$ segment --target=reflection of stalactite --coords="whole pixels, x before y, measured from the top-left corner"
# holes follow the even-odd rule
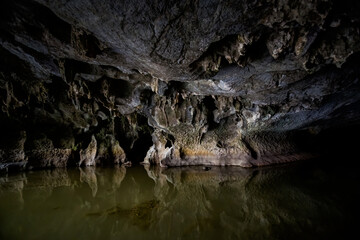
[[[86,182],[89,186],[92,192],[92,196],[95,197],[98,189],[97,182],[97,178],[95,172],[95,168],[93,167],[87,167],[85,168],[79,168],[80,172],[80,182]]]
[[[16,208],[21,210],[24,208],[24,204],[23,191],[24,187],[27,182],[26,175],[23,173],[13,177],[11,176],[5,175],[4,177],[0,177],[0,196],[5,193],[6,194],[12,193],[11,194],[9,194],[15,198],[9,198],[14,200],[11,202],[15,204]]]
[[[148,177],[152,179],[152,181],[153,179],[155,183],[157,182],[157,178],[153,170],[153,168],[150,169],[150,165],[146,164],[143,165],[145,170],[146,170]]]
[[[144,168],[146,170],[148,177],[154,180],[155,184],[154,189],[154,195],[159,199],[161,199],[166,196],[169,190],[169,181],[167,178],[167,176],[162,173],[163,168],[162,168],[158,166],[151,166],[145,163]]]
[[[125,177],[126,173],[126,167],[124,166],[119,166],[115,165],[114,168],[114,172],[113,176],[112,185],[114,190],[120,188],[120,186],[122,182]]]
[[[18,196],[18,200],[17,198],[19,205],[19,209],[21,209],[22,210],[24,206],[23,190],[25,183],[24,185],[24,181],[19,181],[15,183],[16,187],[16,191],[17,191],[19,195]]]

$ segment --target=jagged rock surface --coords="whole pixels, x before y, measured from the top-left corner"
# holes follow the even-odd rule
[[[359,3],[355,1],[318,0],[314,1],[229,1],[112,1],[18,0],[14,1],[5,0],[0,2],[0,98],[1,112],[0,163],[26,163],[34,167],[61,167],[84,163],[88,165],[145,161],[163,166],[194,165],[238,165],[246,167],[257,166],[309,158],[328,150],[349,151],[341,147],[351,148],[343,138],[349,134],[357,135],[360,117],[359,70],[360,53]],[[332,144],[331,138],[338,139],[343,145]]]

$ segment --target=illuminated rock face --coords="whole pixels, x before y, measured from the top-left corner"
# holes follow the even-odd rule
[[[11,1],[5,0],[0,3],[0,97],[1,111],[0,162],[7,166],[12,163],[17,166],[50,167],[61,167],[79,164],[95,164],[137,162],[143,161],[164,166],[195,165],[239,165],[244,167],[259,166],[310,158],[334,150],[342,155],[352,149],[351,141],[346,141],[348,134],[357,135],[360,115],[359,73],[360,47],[358,2],[326,1],[298,2],[290,1],[234,1],[223,3],[216,1],[102,1],[94,2],[89,0],[71,1],[57,0]]]

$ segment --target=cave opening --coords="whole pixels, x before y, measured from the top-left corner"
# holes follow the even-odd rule
[[[129,161],[133,164],[138,164],[143,161],[148,151],[153,144],[152,138],[153,128],[148,125],[148,119],[144,116],[140,114],[135,114],[128,118],[123,116],[116,119],[115,124],[116,138],[123,149],[126,155],[127,161]],[[129,123],[134,120],[133,124]]]
[[[217,109],[214,98],[211,96],[205,96],[203,100],[203,103],[205,107],[207,110],[207,117],[208,129],[209,131],[215,129],[218,125],[219,124],[214,121],[214,115],[213,111]]]
[[[313,147],[315,147],[317,151],[321,153],[321,155],[328,162],[333,162],[335,163],[342,159],[349,161],[352,159],[357,158],[358,154],[357,147],[358,147],[358,143],[357,139],[360,133],[360,125],[354,123],[354,125],[335,127],[321,131],[317,136],[313,136]]]
[[[144,159],[149,149],[153,144],[151,135],[147,132],[139,132],[138,138],[133,144],[131,148],[126,151],[125,150],[128,161],[134,164],[138,164],[142,162]]]
[[[165,148],[170,148],[174,145],[175,141],[175,139],[173,135],[169,134],[167,134],[167,140],[165,146]]]

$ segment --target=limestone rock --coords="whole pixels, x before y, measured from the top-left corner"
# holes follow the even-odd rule
[[[64,148],[55,148],[52,141],[44,135],[36,139],[32,140],[28,140],[29,142],[26,150],[26,154],[28,158],[28,164],[27,162],[28,167],[33,168],[38,168],[61,167],[66,167],[69,160],[71,156],[72,150]]]
[[[25,154],[25,149],[24,147],[26,139],[26,133],[25,131],[21,131],[17,134],[18,133],[13,133],[15,137],[14,139],[7,139],[7,143],[2,144],[0,148],[0,162],[20,162],[27,161],[27,158]]]
[[[93,135],[91,138],[91,141],[86,149],[82,150],[80,150],[80,161],[78,165],[81,166],[84,162],[85,166],[94,166],[95,164],[95,159],[97,151],[97,142],[95,137]]]
[[[70,149],[64,149],[52,148],[54,149],[34,150],[29,153],[29,159],[30,157],[29,164],[27,164],[31,167],[41,168],[52,167],[66,167],[71,155],[72,150]]]
[[[120,163],[124,163],[126,158],[126,155],[124,151],[119,144],[119,143],[120,142],[116,141],[112,144],[111,151],[112,155],[114,159],[114,163],[118,164]]]
[[[289,0],[247,1],[120,1],[106,0],[95,3],[90,0],[67,1],[63,0],[3,0],[0,4],[0,129],[0,162],[4,164],[25,162],[38,167],[105,164],[141,162],[167,166],[192,165],[235,165],[250,167],[310,158],[319,154],[343,154],[354,148],[347,135],[357,136],[360,128],[360,67],[359,2],[335,0],[293,1]],[[34,142],[45,139],[43,143],[35,147]],[[339,139],[335,144],[329,139]]]

